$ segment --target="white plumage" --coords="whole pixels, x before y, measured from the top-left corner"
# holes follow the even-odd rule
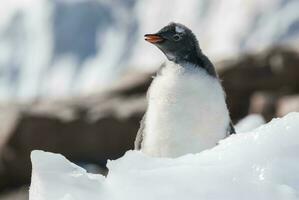
[[[216,145],[218,141],[226,137],[230,119],[225,100],[225,96],[222,87],[217,78],[207,74],[203,68],[194,66],[186,63],[184,67],[172,62],[167,62],[166,66],[164,66],[159,74],[153,81],[148,92],[148,106],[145,118],[145,126],[142,147],[143,152],[152,156],[165,157],[175,157],[183,155],[187,153],[196,153]]]

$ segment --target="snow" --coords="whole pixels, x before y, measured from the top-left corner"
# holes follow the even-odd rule
[[[235,129],[237,133],[242,133],[253,130],[254,129],[264,124],[265,124],[265,119],[259,114],[251,114],[242,119],[235,125]]]
[[[147,1],[129,0],[125,1],[119,0],[112,1],[98,0],[11,0],[3,1],[0,10],[0,100],[15,99],[30,100],[36,97],[57,97],[81,94],[85,94],[96,89],[103,89],[126,71],[126,67],[133,67],[143,70],[151,70],[159,67],[165,56],[143,40],[144,33],[153,33],[172,21],[184,24],[191,28],[196,35],[204,52],[214,61],[235,57],[242,53],[261,50],[274,45],[287,44],[298,48],[299,36],[299,14],[298,10],[299,0],[252,0],[248,1],[236,0],[191,0],[187,2],[179,0],[155,0]]]
[[[291,113],[280,119],[274,119],[270,122],[252,131],[242,134],[233,135],[226,139],[221,141],[219,145],[213,148],[197,154],[189,154],[175,159],[167,158],[153,158],[136,151],[128,151],[122,158],[108,162],[109,173],[106,178],[104,176],[90,174],[81,168],[73,164],[60,155],[39,151],[33,151],[31,156],[33,165],[32,180],[30,191],[30,200],[82,200],[86,199],[101,200],[153,200],[178,199],[195,200],[199,199],[208,200],[232,200],[236,199],[251,200],[263,200],[267,199],[276,200],[293,200],[298,199],[299,191],[299,159],[298,155],[299,147],[299,113]]]
[[[32,182],[30,192],[30,199],[37,199],[42,200],[51,199],[55,200],[87,199],[98,199],[102,195],[101,188],[104,188],[102,184],[103,184],[104,177],[100,175],[89,174],[83,169],[71,163],[65,158],[62,156],[57,154],[47,153],[40,151],[33,151],[31,156],[33,165]],[[92,191],[88,196],[89,198],[85,195],[89,192],[87,191]]]

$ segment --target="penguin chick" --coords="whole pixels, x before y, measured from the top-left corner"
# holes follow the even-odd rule
[[[164,53],[168,60],[164,63],[149,87],[147,94],[148,105],[135,141],[135,149],[140,150],[146,154],[158,157],[177,157],[189,153],[197,153],[203,150],[213,147],[222,139],[235,132],[231,121],[225,99],[225,94],[217,75],[214,66],[201,50],[197,40],[192,31],[182,24],[175,23],[171,23],[154,34],[146,34],[144,39],[157,47]]]

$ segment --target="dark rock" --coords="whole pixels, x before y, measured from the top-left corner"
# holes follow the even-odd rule
[[[276,113],[276,105],[278,97],[276,94],[267,92],[256,92],[251,96],[250,100],[249,113],[257,113],[262,114],[264,118],[266,121],[270,121]]]
[[[219,75],[223,81],[223,85],[227,94],[227,100],[231,113],[231,115],[234,121],[243,117],[248,113],[251,95],[256,91],[264,91],[276,93],[278,95],[283,95],[297,93],[299,92],[299,56],[297,52],[287,49],[277,47],[261,53],[257,54],[245,55],[234,61],[219,63]]]
[[[20,187],[22,188],[15,189],[8,191],[7,191],[0,195],[0,200],[28,200],[29,198],[29,194],[28,189],[29,191],[29,186],[24,186],[26,187]]]
[[[277,108],[276,115],[279,117],[281,117],[285,115],[290,112],[299,112],[299,95],[297,94],[298,95],[287,96],[281,97],[277,102]]]

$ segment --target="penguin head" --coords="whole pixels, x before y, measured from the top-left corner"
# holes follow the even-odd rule
[[[192,56],[196,56],[200,51],[197,39],[190,29],[183,25],[178,23],[171,23],[164,27],[156,33],[152,34],[145,34],[145,40],[153,44],[159,48],[166,56],[170,60],[176,62],[184,61],[188,61]]]

